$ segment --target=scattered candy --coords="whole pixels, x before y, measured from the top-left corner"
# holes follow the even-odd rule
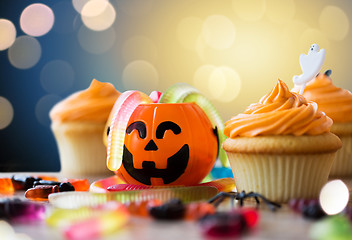
[[[14,229],[12,228],[10,224],[5,221],[0,220],[0,239],[7,240],[31,240],[31,239],[28,235],[21,233],[15,233]]]
[[[46,201],[48,200],[48,196],[53,193],[59,192],[59,187],[56,185],[53,186],[49,185],[39,185],[34,188],[32,188],[28,189],[25,193],[25,197],[30,200],[39,201]]]
[[[35,177],[38,178],[39,178],[43,180],[52,181],[58,181],[58,178],[54,176],[40,175]]]
[[[253,209],[239,209],[234,211],[228,212],[218,212],[212,215],[206,215],[205,217],[201,218],[199,222],[203,233],[205,236],[214,237],[238,237],[247,230],[256,226],[258,222],[259,218],[259,214]]]
[[[351,223],[346,216],[340,215],[334,215],[336,216],[331,216],[327,217],[320,221],[318,221],[311,227],[310,232],[309,234],[311,239],[318,240],[348,240],[352,239],[352,227]]]
[[[166,220],[178,220],[183,218],[185,214],[186,210],[186,208],[184,204],[178,199],[171,199],[170,201],[162,205],[150,208],[149,212],[151,216],[155,218],[155,219]]]
[[[291,209],[298,213],[301,213],[304,217],[308,219],[317,220],[322,218],[326,216],[326,214],[321,207],[318,199],[291,199],[288,204]]]
[[[134,202],[129,202],[125,204],[128,209],[129,213],[133,215],[137,215],[140,216],[145,217],[149,216],[149,209],[153,207],[161,206],[163,202],[157,199],[153,199],[151,200]]]
[[[11,179],[9,178],[0,178],[0,193],[13,193],[15,190]]]
[[[18,175],[20,176],[14,175],[11,179],[14,186],[15,190],[26,190],[33,187],[34,182],[37,181],[42,180],[41,178],[37,178],[30,176],[26,176]]]
[[[67,239],[93,239],[98,238],[116,231],[126,224],[129,219],[129,214],[126,208],[123,204],[116,202],[107,202],[107,203],[93,207],[84,207],[72,210],[62,209],[55,209],[49,217],[45,220],[49,225],[55,227],[63,227],[64,234]]]
[[[197,220],[207,215],[210,215],[215,214],[216,210],[215,206],[206,202],[194,202],[196,203],[191,203],[186,205],[185,219],[188,220]]]
[[[53,186],[55,185],[59,186],[60,184],[60,182],[56,181],[40,180],[38,181],[36,181],[34,182],[32,187],[35,187],[41,185],[49,185]]]
[[[22,201],[19,199],[1,199],[0,204],[0,218],[16,222],[28,222],[36,220],[40,220],[44,219],[45,211],[45,206],[41,204],[34,203],[26,201]]]
[[[68,182],[72,184],[76,192],[77,191],[89,191],[90,185],[88,179],[66,179],[66,182]]]

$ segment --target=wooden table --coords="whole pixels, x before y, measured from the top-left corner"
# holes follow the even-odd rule
[[[200,228],[197,222],[187,221],[172,221],[174,222],[160,221],[137,217],[132,217],[128,225],[114,234],[107,236],[102,239],[117,239],[122,240],[126,239],[151,240],[171,240],[176,239],[190,240],[206,239],[201,233]],[[303,218],[300,214],[295,213],[290,210],[286,204],[281,209],[276,212],[272,212],[263,205],[260,209],[260,221],[256,228],[243,236],[241,239],[301,239],[299,240],[309,239],[309,231],[311,226],[314,222]],[[34,240],[43,240],[47,239],[54,240],[60,240],[64,238],[60,229],[48,227],[44,221],[42,222],[23,224],[14,224],[12,225],[16,233],[25,233]],[[0,198],[4,198],[8,197],[12,198],[17,197],[24,199],[24,192],[17,192],[13,195],[6,195],[0,194]],[[352,179],[343,179],[348,187],[351,194],[352,186]],[[0,173],[0,177],[10,177],[15,173]],[[229,208],[229,204],[220,205],[223,211]],[[99,177],[90,177],[90,182],[100,179]],[[28,173],[24,173],[24,175],[43,175],[43,173],[38,174]],[[46,173],[46,175],[58,175],[59,174]]]

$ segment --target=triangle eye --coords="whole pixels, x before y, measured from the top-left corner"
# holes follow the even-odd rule
[[[181,133],[181,128],[175,123],[170,121],[166,121],[161,123],[160,123],[158,127],[157,128],[156,133],[156,137],[157,139],[161,139],[163,138],[166,131],[167,130],[171,130],[176,135]]]

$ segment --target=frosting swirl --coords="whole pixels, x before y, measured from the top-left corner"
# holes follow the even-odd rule
[[[259,135],[293,135],[297,136],[304,135],[318,135],[329,131],[332,124],[332,120],[326,116],[324,112],[318,111],[318,107],[316,103],[307,101],[302,95],[292,92],[290,92],[286,84],[279,79],[276,85],[271,92],[260,99],[259,103],[252,104],[247,108],[245,112],[234,117],[225,123],[225,128],[224,132],[226,136],[232,138],[240,136],[247,137],[251,137]]]
[[[53,121],[63,122],[68,121],[84,121],[100,123],[105,123],[108,118],[110,112],[116,100],[121,93],[117,91],[111,83],[104,83],[93,79],[88,89],[77,92],[71,95],[62,101],[56,104],[49,113],[50,117]]]
[[[324,74],[319,74],[316,78],[308,83],[303,94],[308,100],[313,101],[317,103],[320,110],[326,113],[335,122],[352,122],[352,94],[350,91],[334,86],[330,77]]]

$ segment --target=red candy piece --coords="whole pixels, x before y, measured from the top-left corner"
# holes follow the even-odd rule
[[[53,186],[49,185],[39,185],[34,188],[32,188],[28,189],[25,193],[25,197],[30,200],[39,201],[47,201],[48,199],[49,194],[59,192],[59,187],[56,185]]]
[[[246,222],[248,227],[251,228],[255,227],[259,221],[259,215],[257,211],[253,209],[245,208],[243,208],[242,207],[241,212]]]
[[[67,179],[66,181],[70,183],[74,186],[76,192],[77,191],[89,191],[90,185],[88,179]]]
[[[14,188],[12,181],[10,178],[0,178],[0,193],[13,193],[15,191]]]

